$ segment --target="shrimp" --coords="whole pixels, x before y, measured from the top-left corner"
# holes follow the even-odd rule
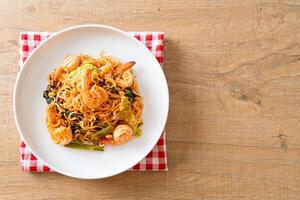
[[[138,118],[140,118],[141,114],[142,114],[143,104],[139,101],[134,101],[133,104],[133,110],[135,114],[137,117]]]
[[[126,71],[132,67],[134,64],[135,66],[135,62],[133,61],[131,61],[127,63],[121,65],[116,68],[115,73],[114,75],[116,76],[124,72],[125,71]]]
[[[121,76],[122,77],[117,77],[116,79],[116,83],[120,86],[124,88],[126,87],[130,87],[133,83],[133,76],[131,72],[129,71],[131,70],[126,70],[128,71],[123,72]]]
[[[60,118],[56,110],[52,107],[49,107],[48,105],[46,112],[46,121],[47,127],[53,141],[58,144],[65,145],[71,142],[72,140],[72,132],[70,127],[66,128],[65,126],[60,126]]]
[[[65,71],[65,69],[69,71],[70,72],[74,70],[79,66],[80,62],[80,57],[75,55],[69,55],[69,56],[64,59],[64,60],[60,65],[55,71],[53,75],[53,79],[56,83],[58,81],[60,77]]]
[[[58,67],[55,71],[53,75],[53,81],[56,82],[58,81],[61,75],[64,71],[65,70],[61,67]]]
[[[50,106],[48,106],[46,110],[46,121],[53,124],[57,123],[58,117],[56,110],[56,109]]]
[[[91,72],[88,68],[82,82],[81,93],[81,94],[83,101],[87,107],[91,109],[95,109],[100,107],[105,104],[108,100],[108,94],[106,91],[106,90],[99,86],[95,85],[93,85],[90,89],[91,79]]]
[[[48,106],[46,110],[46,124],[48,129],[50,133],[53,133],[54,129],[60,125],[60,118],[57,113],[55,108]]]
[[[113,136],[114,142],[115,140],[118,144],[122,144],[126,142],[132,137],[133,133],[133,131],[131,127],[127,125],[118,125],[113,132]]]
[[[136,80],[133,80],[133,82],[131,86],[132,90],[136,93],[138,94],[139,92],[139,90]]]
[[[51,135],[51,139],[52,139],[54,143],[58,144],[63,145],[69,144],[72,140],[72,132],[70,127],[61,126],[59,127],[54,129],[53,133]]]
[[[67,56],[61,64],[60,67],[65,68],[70,72],[74,70],[79,66],[80,62],[80,57],[76,55],[70,55],[68,56]]]
[[[123,124],[124,125],[119,125],[114,129],[113,134],[113,138],[102,138],[100,142],[103,144],[118,145],[126,143],[129,139],[130,140],[133,134],[133,130],[130,126]]]

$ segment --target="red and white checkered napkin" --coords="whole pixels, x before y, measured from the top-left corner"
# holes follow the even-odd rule
[[[139,163],[134,166],[129,170],[140,170],[144,171],[147,170],[152,171],[163,170],[167,170],[166,144],[165,141],[165,130],[162,134],[156,145],[150,153]],[[157,59],[162,66],[163,62],[163,44],[164,34],[159,32],[130,32],[129,34],[136,38],[149,48],[149,49]],[[22,32],[20,35],[20,67],[22,67],[24,62],[30,53],[44,40],[51,36],[52,33],[46,32]],[[53,170],[51,169],[33,155],[23,141],[21,141],[20,148],[21,160],[20,162],[22,170],[28,172],[52,172]]]

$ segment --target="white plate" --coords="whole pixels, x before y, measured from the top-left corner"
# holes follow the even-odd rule
[[[140,161],[150,152],[157,142],[164,128],[167,117],[169,105],[169,98],[168,89],[165,77],[159,64],[155,58],[147,48],[137,40],[121,30],[112,27],[100,25],[81,25],[65,29],[55,34],[37,47],[28,58],[18,76],[16,83],[14,94],[14,114],[18,130],[27,145],[35,156],[42,160],[51,168],[58,172],[68,176],[87,179],[94,179],[108,177],[125,171],[133,166]],[[47,76],[61,61],[66,54],[88,54],[94,56],[98,56],[100,51],[105,51],[105,53],[113,56],[122,62],[134,60],[136,64],[133,68],[137,78],[141,93],[144,98],[144,107],[143,116],[144,124],[142,127],[143,134],[140,138],[135,138],[123,145],[112,147],[107,145],[104,152],[87,151],[67,148],[54,144],[51,140],[45,124],[45,112],[46,103],[42,96],[43,91],[47,85]]]

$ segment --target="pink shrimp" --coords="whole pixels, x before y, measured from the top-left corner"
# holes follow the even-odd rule
[[[113,134],[113,138],[102,138],[100,142],[103,144],[118,145],[126,143],[126,142],[132,138],[133,132],[132,128],[130,126],[123,124],[124,125],[119,125],[114,129]]]
[[[72,140],[72,132],[70,127],[61,126],[59,127],[54,129],[53,133],[51,135],[51,139],[52,139],[54,143],[58,144],[63,145],[69,144]]]
[[[133,79],[134,79],[132,74],[130,70],[126,70],[128,71],[124,71],[121,75],[122,76],[117,77],[116,80],[117,85],[123,88],[128,87],[130,87],[133,83]]]
[[[81,93],[82,98],[84,103],[88,108],[92,109],[96,109],[104,105],[108,100],[108,94],[106,91],[106,90],[99,86],[95,85],[94,85],[91,87],[90,88],[91,82],[91,72],[88,68],[82,82]]]
[[[53,79],[55,82],[59,80],[60,76],[65,72],[65,69],[69,71],[69,72],[74,70],[78,67],[80,63],[80,59],[79,56],[74,55],[70,55],[68,56],[67,56],[57,69],[55,71],[53,75]]]

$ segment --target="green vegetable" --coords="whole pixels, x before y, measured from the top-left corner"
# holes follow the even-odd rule
[[[43,93],[43,97],[44,97],[47,103],[48,104],[52,103],[54,100],[54,98],[49,97],[49,93],[52,91],[53,87],[54,86],[48,85],[46,89]]]
[[[94,133],[92,134],[95,136],[103,137],[109,134],[113,131],[113,127],[109,125],[108,127],[104,128],[101,130]]]
[[[143,124],[143,122],[141,121],[138,122],[138,127],[141,127]]]
[[[138,123],[137,119],[136,119],[134,114],[132,113],[130,113],[130,114],[126,120],[127,124],[133,129],[134,134],[136,134],[138,129]]]
[[[78,143],[72,143],[65,145],[67,147],[79,149],[88,150],[103,151],[104,151],[104,150],[103,146],[95,145],[80,144]]]
[[[128,87],[124,89],[125,95],[127,98],[128,96],[129,101],[132,101],[136,95],[135,95],[130,87]]]
[[[89,69],[93,72],[95,70],[97,70],[97,68],[93,65],[89,63],[85,63],[87,64],[84,64],[80,66],[73,71],[69,74],[69,77],[80,78],[84,75],[84,71],[85,73],[87,69]]]
[[[141,136],[142,134],[142,132],[140,128],[137,128],[135,134],[135,136]]]
[[[131,104],[128,97],[124,96],[121,96],[120,109],[120,111],[116,114],[115,119],[125,121],[125,123],[129,125],[132,128],[135,135],[141,135],[141,131],[138,127],[140,124],[140,126],[142,125],[136,118],[134,114],[131,109]]]
[[[120,112],[126,112],[130,113],[131,111],[131,104],[128,98],[124,96],[121,96],[120,108]]]
[[[119,94],[119,92],[116,87],[112,87],[111,90],[111,92],[115,94]]]
[[[120,107],[120,111],[115,115],[115,119],[118,120],[127,120],[127,119],[129,116],[131,112],[131,104],[128,98],[129,97],[123,96],[121,96],[121,101],[119,107]]]

